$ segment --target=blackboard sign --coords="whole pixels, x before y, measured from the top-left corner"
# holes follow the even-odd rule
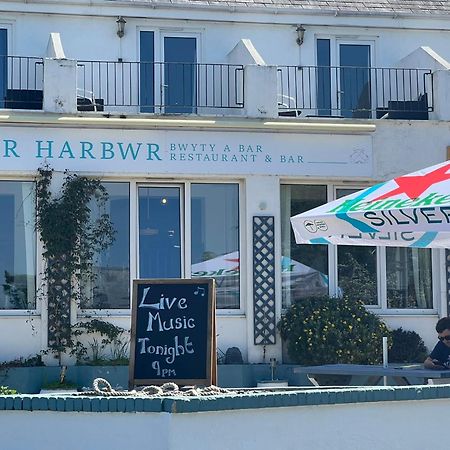
[[[180,385],[207,385],[216,384],[215,298],[215,288],[214,279],[166,279],[134,280],[133,285],[132,317],[129,382],[130,388],[139,385],[161,384],[172,381]]]

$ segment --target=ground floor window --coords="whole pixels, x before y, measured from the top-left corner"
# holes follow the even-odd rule
[[[377,274],[378,270],[377,263],[377,247],[367,246],[344,246],[337,246],[337,278],[338,290],[340,295],[344,294],[353,298],[358,297],[367,305],[378,305],[378,293]],[[358,189],[336,189],[336,198],[340,198],[355,192]]]
[[[96,202],[90,204],[93,217],[103,213],[108,213],[115,231],[114,240],[111,246],[95,255],[93,270],[95,276],[91,286],[85,286],[89,289],[86,296],[87,304],[80,305],[84,308],[105,309],[128,309],[130,304],[130,200],[129,183],[121,182],[106,182],[102,184],[107,190],[109,197],[104,210],[99,211]]]
[[[433,307],[432,296],[432,270],[431,249],[403,248],[386,248],[386,268],[387,304],[388,308],[406,308],[429,309]]]
[[[289,221],[290,217],[337,198],[350,194],[358,189],[343,189],[328,185],[294,184],[283,184],[281,188],[282,289],[283,307],[287,307],[294,301],[309,295],[328,294],[332,296],[348,295],[361,300],[368,306],[389,310],[433,310],[432,250],[428,249],[404,248],[393,247],[388,248],[365,246],[349,246],[297,245]]]
[[[138,188],[139,213],[139,278],[178,278],[182,276],[181,206],[181,187],[175,186],[144,186]]]
[[[235,184],[223,184],[193,183],[191,187],[191,273],[192,277],[213,277],[216,281],[216,295],[217,309],[238,309],[240,305],[240,257],[239,234],[239,186]]]
[[[115,237],[111,246],[94,256],[94,279],[84,283],[82,309],[115,310],[131,308],[130,280],[135,278],[146,279],[206,277],[216,279],[216,301],[218,309],[240,309],[241,304],[240,249],[240,191],[238,183],[205,183],[181,182],[176,184],[112,182],[102,182],[110,197],[102,211],[93,200],[90,206],[94,221],[99,214],[109,213],[115,232]],[[5,231],[4,246],[9,242]],[[11,220],[16,217],[11,209]],[[136,259],[136,264],[131,264],[132,258]],[[30,211],[30,217],[34,217],[34,213]]]
[[[282,257],[281,263],[282,277],[282,307],[288,307],[293,301],[313,295],[326,295],[329,291],[328,268],[328,249],[326,245],[296,245],[294,235],[288,219],[292,216],[321,205],[327,201],[327,185],[296,185],[281,185],[281,231],[282,239],[281,243]]]
[[[36,248],[35,219],[34,183],[25,181],[0,181],[0,209],[2,217],[0,221],[0,309],[26,310],[35,308],[36,286]]]
[[[175,278],[191,276],[216,278],[216,300],[218,309],[240,309],[240,274],[239,183],[181,183],[177,185],[144,185],[138,187],[138,240],[139,278]]]
[[[340,294],[344,294],[353,298],[358,297],[367,305],[378,305],[377,274],[377,251],[376,247],[351,246],[337,246],[338,289]]]

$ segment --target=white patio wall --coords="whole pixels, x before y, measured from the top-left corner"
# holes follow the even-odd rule
[[[101,450],[157,450],[312,450],[406,450],[420,450],[442,446],[443,431],[441,418],[445,417],[450,404],[448,399],[330,405],[249,409],[180,414],[158,413],[124,413],[24,411],[0,411],[1,448],[10,450],[63,448],[67,450],[77,450],[81,448]]]

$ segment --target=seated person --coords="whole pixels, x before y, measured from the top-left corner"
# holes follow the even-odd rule
[[[439,341],[424,362],[424,367],[430,369],[441,370],[446,369],[450,369],[450,317],[446,317],[439,320],[436,325],[436,329],[438,336]]]

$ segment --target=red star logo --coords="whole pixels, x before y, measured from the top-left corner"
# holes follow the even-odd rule
[[[233,270],[239,271],[239,258],[225,258],[225,261],[236,262],[237,264],[238,265],[230,270]]]
[[[378,197],[372,200],[374,201],[392,197],[395,195],[403,193],[407,195],[410,199],[414,199],[418,197],[431,186],[444,180],[450,179],[450,173],[446,173],[450,167],[450,163],[449,163],[425,175],[413,176],[405,176],[394,179],[398,186],[397,188]]]

